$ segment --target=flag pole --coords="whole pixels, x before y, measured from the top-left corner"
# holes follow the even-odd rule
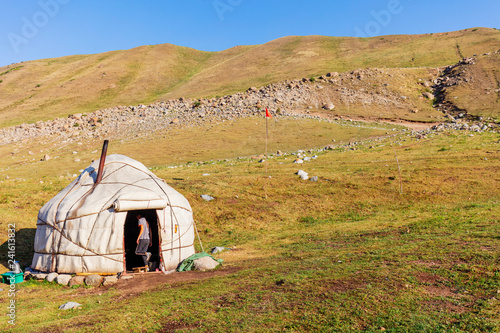
[[[266,131],[265,150],[265,175],[267,180],[268,178],[268,160],[267,162],[268,156],[268,118],[272,118],[272,114],[268,111],[267,106],[265,110],[266,126]],[[265,197],[267,200],[267,193],[265,185],[264,184],[263,190],[264,188]]]
[[[267,160],[268,150],[268,118],[266,114],[266,136],[265,153],[265,157]]]

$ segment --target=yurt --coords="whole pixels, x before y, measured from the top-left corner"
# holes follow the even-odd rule
[[[148,251],[152,254],[149,265],[151,269],[166,272],[174,271],[180,262],[195,253],[194,245],[195,231],[192,209],[186,198],[157,177],[141,163],[125,156],[116,154],[107,157],[104,150],[100,160],[94,162],[76,179],[41,208],[38,217],[34,248],[34,255],[31,268],[38,271],[65,273],[118,273],[130,272],[135,267],[144,265],[140,257],[135,254],[136,242],[139,232],[137,216],[138,211],[148,220],[152,233],[152,244]]]

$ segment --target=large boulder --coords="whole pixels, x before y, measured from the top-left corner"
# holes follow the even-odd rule
[[[104,279],[105,278],[99,275],[90,275],[85,277],[84,281],[87,286],[98,287],[103,283]]]
[[[430,100],[433,100],[435,98],[434,94],[433,94],[429,92],[424,92],[422,95],[426,98]]]
[[[332,110],[336,107],[335,106],[333,103],[329,102],[323,105],[323,109],[328,110]]]
[[[210,256],[206,256],[200,258],[193,261],[193,264],[194,270],[203,271],[214,269],[215,269],[220,263],[211,257]]]
[[[56,277],[55,281],[59,284],[66,286],[67,286],[72,277],[70,274],[60,274]]]
[[[308,173],[302,170],[299,170],[297,173],[302,180],[305,180],[309,179],[308,174]]]
[[[102,285],[106,287],[106,286],[110,286],[116,284],[118,282],[118,278],[115,276],[106,276],[103,281]]]
[[[54,272],[50,273],[44,278],[49,282],[53,282],[56,278],[58,275],[58,273]]]
[[[85,276],[79,276],[77,275],[70,279],[69,284],[70,288],[71,287],[79,285],[83,285],[84,283]]]

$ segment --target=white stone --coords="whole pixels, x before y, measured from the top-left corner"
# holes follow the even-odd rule
[[[54,272],[50,273],[44,278],[49,282],[53,282],[56,278],[58,275],[58,273]]]
[[[310,177],[308,177],[308,173],[302,170],[299,170],[297,173],[302,180],[306,180]]]
[[[70,274],[59,274],[55,279],[55,280],[57,283],[62,285],[67,286],[72,277]]]
[[[204,271],[213,269],[217,267],[220,263],[215,260],[211,257],[210,256],[206,256],[201,258],[194,260],[193,264],[195,270]]]

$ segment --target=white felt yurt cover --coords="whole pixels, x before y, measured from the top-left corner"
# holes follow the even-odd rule
[[[125,156],[114,154],[106,158],[101,182],[95,186],[100,160],[94,162],[76,179],[47,203],[39,210],[34,248],[35,252],[31,268],[47,272],[70,273],[116,273],[124,271],[124,226],[128,211],[152,209],[157,211],[161,268],[164,272],[174,270],[181,261],[194,253],[194,226],[192,210],[187,199],[149,171],[143,164]]]

